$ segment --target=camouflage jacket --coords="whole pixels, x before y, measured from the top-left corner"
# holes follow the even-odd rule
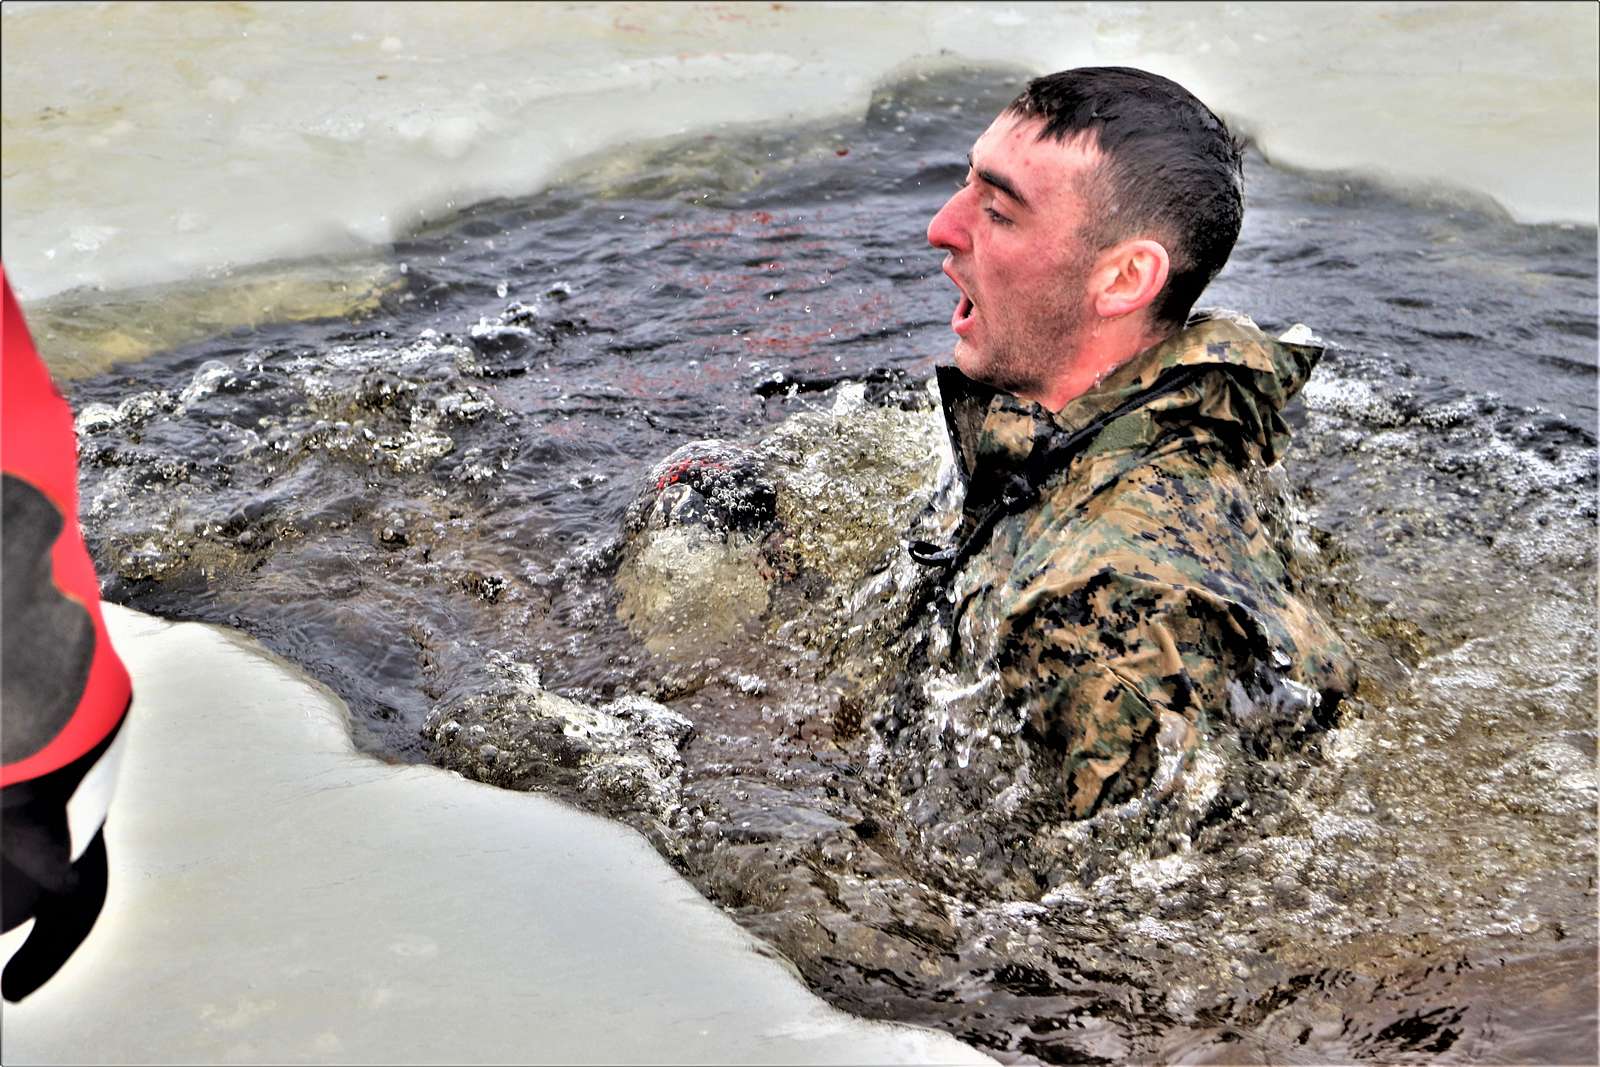
[[[972,382],[953,370],[941,370],[940,385],[954,456],[967,491],[952,546],[925,562],[942,571],[943,640],[929,654],[929,667],[963,692],[982,687],[1033,744],[1055,753],[1066,814],[1077,817],[1158,787],[1168,789],[1201,738],[1227,732],[1245,749],[1324,724],[1356,679],[1342,643],[1305,599],[1282,546],[1264,524],[1246,480],[1252,467],[1276,464],[1291,437],[1282,412],[1321,356],[1321,347],[1272,340],[1244,318],[1198,318],[1169,340],[1138,355],[1057,414]]]

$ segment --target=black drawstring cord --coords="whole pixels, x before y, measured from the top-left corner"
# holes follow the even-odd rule
[[[943,568],[946,572],[958,570],[987,540],[996,524],[1007,514],[1024,506],[1038,495],[1038,488],[1032,485],[1021,475],[1014,475],[1002,497],[981,515],[968,535],[958,543],[942,547],[929,541],[920,540],[909,543],[907,549],[912,559],[922,566]]]
[[[932,542],[919,539],[908,543],[907,550],[912,560],[921,566],[950,568],[957,555],[957,546],[952,545],[940,546]]]

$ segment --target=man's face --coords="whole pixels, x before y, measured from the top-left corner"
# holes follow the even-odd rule
[[[1091,320],[1086,285],[1094,253],[1079,239],[1086,207],[1079,180],[1100,159],[1097,149],[1036,139],[1043,121],[1003,113],[974,144],[965,185],[954,194],[928,225],[929,243],[948,252],[943,269],[961,290],[951,325],[958,338],[954,354],[957,365],[967,376],[1029,399],[1041,397],[1046,383],[1062,372]]]

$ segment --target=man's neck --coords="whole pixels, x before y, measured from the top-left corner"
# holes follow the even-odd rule
[[[1042,395],[1025,398],[1034,400],[1053,413],[1058,412],[1072,401],[1094,389],[1118,368],[1138,354],[1164,341],[1172,332],[1154,328],[1141,316],[1130,315],[1117,320],[1102,321],[1078,339],[1073,354],[1062,363],[1063,370],[1046,388]]]

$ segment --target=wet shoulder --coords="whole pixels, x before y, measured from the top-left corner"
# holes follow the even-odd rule
[[[1039,507],[1020,525],[1010,584],[1019,594],[1033,589],[1069,587],[1109,568],[1141,582],[1200,588],[1251,607],[1264,596],[1277,602],[1275,591],[1289,581],[1280,554],[1267,536],[1240,473],[1215,450],[1172,448],[1147,457],[1137,464],[1091,463],[1047,492]]]
[[[1165,632],[1188,664],[1196,682],[1221,683],[1214,670],[1224,664],[1241,665],[1255,655],[1297,665],[1296,674],[1322,687],[1348,691],[1354,678],[1341,642],[1300,595],[1238,469],[1205,450],[1171,449],[1113,474],[1094,469],[1056,488],[1018,530],[1017,548],[999,607],[1014,640],[1024,644],[1048,632],[1061,641],[1072,630],[1092,647],[1134,648]]]

